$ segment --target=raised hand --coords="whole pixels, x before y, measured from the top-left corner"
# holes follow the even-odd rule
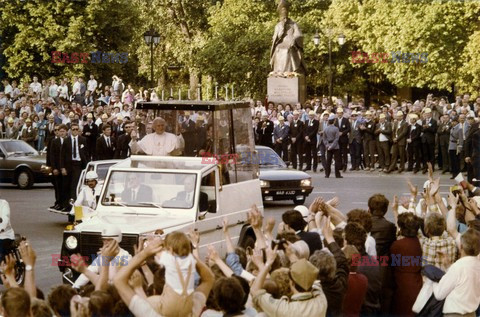
[[[339,198],[336,196],[334,197],[328,201],[326,203],[332,207],[337,208],[337,207],[339,203]]]
[[[253,205],[249,213],[248,214],[248,220],[251,226],[255,229],[261,230],[263,219],[262,221],[262,216],[256,205]]]
[[[84,258],[79,254],[73,254],[70,258],[71,265],[74,270],[80,273],[84,273],[87,268],[87,264],[85,262]]]
[[[410,180],[408,180],[407,183],[409,187],[410,192],[413,197],[416,197],[418,193],[418,188],[412,184]]]
[[[25,264],[26,265],[30,265],[33,267],[35,264],[36,258],[36,254],[28,240],[24,241],[23,240],[20,244],[19,249],[22,259]]]

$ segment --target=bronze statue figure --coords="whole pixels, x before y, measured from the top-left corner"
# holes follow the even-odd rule
[[[280,22],[275,27],[270,57],[270,64],[272,68],[272,73],[277,73],[295,72],[301,74],[305,74],[306,70],[305,64],[303,58],[303,36],[298,26],[295,22],[288,18],[288,7],[289,5],[286,0],[280,0],[278,6],[278,10],[280,17]]]

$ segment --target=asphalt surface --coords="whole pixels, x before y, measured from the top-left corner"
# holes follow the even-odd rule
[[[31,190],[21,190],[11,185],[0,185],[0,198],[8,200],[11,210],[11,222],[16,233],[26,236],[32,243],[37,253],[36,276],[37,286],[47,294],[52,287],[61,283],[61,277],[58,267],[52,266],[52,254],[59,254],[61,250],[63,229],[67,223],[67,217],[49,212],[46,209],[53,204],[54,192],[52,186],[44,185],[35,185]],[[407,173],[399,174],[395,173],[387,174],[376,172],[365,172],[361,171],[351,172],[346,171],[343,179],[330,178],[325,180],[324,173],[310,173],[313,179],[314,191],[306,200],[307,207],[315,197],[320,196],[329,199],[337,195],[340,199],[339,209],[345,213],[354,208],[367,208],[368,198],[375,193],[384,193],[390,201],[394,194],[401,195],[409,195],[406,183],[409,178],[418,187],[420,192],[427,175]],[[279,223],[283,211],[294,207],[291,201],[265,203],[265,217],[274,217]],[[449,175],[442,175],[440,193],[444,195],[448,194],[449,186],[453,185],[454,181],[449,179]],[[393,219],[390,210],[386,218]],[[436,171],[435,177],[440,176]]]

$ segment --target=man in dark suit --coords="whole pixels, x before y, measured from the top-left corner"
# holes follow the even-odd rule
[[[402,111],[398,111],[396,114],[396,119],[393,126],[392,137],[392,151],[391,164],[387,172],[388,174],[395,169],[397,165],[397,160],[400,156],[399,174],[403,172],[405,165],[405,154],[406,142],[407,130],[408,126],[404,119],[404,115]]]
[[[195,189],[195,177],[187,177],[184,182],[184,191],[178,192],[174,200],[174,201],[179,203],[179,206],[186,208],[190,208],[194,205]],[[200,192],[199,207],[199,211],[208,211],[208,194],[204,193],[205,192]]]
[[[56,125],[53,132],[58,133],[56,137],[52,138],[47,146],[47,166],[52,167],[53,178],[53,182],[55,193],[55,204],[49,208],[57,210],[62,210],[67,207],[68,197],[67,192],[63,185],[63,181],[64,177],[61,172],[60,160],[61,156],[61,148],[63,143],[63,139],[66,135],[67,131],[67,127],[64,125]],[[70,211],[68,208],[64,211]]]
[[[83,132],[82,133],[83,137],[85,137],[87,142],[87,158],[89,161],[93,158],[95,157],[96,143],[99,134],[97,125],[93,122],[93,117],[92,113],[88,113],[87,116],[87,120],[86,124],[83,128]]]
[[[376,125],[373,119],[373,115],[370,111],[366,111],[365,115],[366,119],[362,124],[360,124],[359,128],[362,133],[364,157],[365,163],[365,171],[370,171],[370,169],[375,170],[375,155],[374,157],[376,145],[375,136],[375,127]]]
[[[317,140],[317,135],[319,127],[319,121],[315,117],[315,112],[310,110],[309,115],[309,120],[306,120],[305,124],[304,143],[304,150],[306,154],[306,168],[302,171],[307,171],[312,169],[312,155],[313,157],[313,171],[316,172],[318,163]]]
[[[278,119],[279,121],[278,125],[275,127],[273,133],[275,145],[274,148],[275,148],[275,152],[288,164],[288,156],[289,126],[285,125],[285,121],[284,117],[280,116]]]
[[[195,144],[195,130],[196,126],[194,121],[190,119],[190,113],[189,111],[185,111],[185,119],[183,123],[182,121],[181,127],[182,135],[185,142],[185,149],[184,147],[185,156],[194,156]]]
[[[480,129],[477,128],[475,132],[471,135],[471,148],[472,150],[470,160],[472,165],[473,173],[472,178],[476,178],[478,183],[478,180],[480,180]],[[478,128],[478,124],[477,122],[477,126]]]
[[[300,171],[303,167],[303,147],[304,141],[303,137],[304,131],[304,124],[299,118],[299,113],[296,109],[293,113],[293,120],[290,127],[289,131],[291,143],[291,157],[293,168],[297,170],[297,155],[298,157],[298,162]]]
[[[267,146],[273,149],[272,136],[274,127],[273,122],[268,119],[268,115],[264,114],[263,116],[262,114],[262,121],[258,124],[257,129],[257,134],[259,137],[259,144],[263,146]]]
[[[65,176],[65,181],[64,186],[68,191],[68,199],[76,199],[76,188],[81,172],[86,166],[88,162],[87,142],[85,137],[79,135],[79,125],[76,123],[71,123],[71,136],[64,140],[61,152],[61,159],[60,163],[62,175]]]
[[[323,141],[323,136],[324,132],[328,126],[328,123],[329,113],[325,111],[321,114],[321,118],[319,118],[319,129],[317,134],[317,138],[318,138],[320,142],[316,142],[318,143],[318,151],[320,154],[320,158],[322,166],[323,167],[319,170],[322,172],[327,164],[326,162],[327,152],[326,147]]]
[[[391,122],[386,121],[386,115],[382,113],[379,117],[379,121],[376,127],[375,134],[377,137],[377,150],[379,158],[380,169],[383,169],[383,171],[387,171],[390,165],[390,146],[392,130]]]
[[[324,144],[327,152],[326,165],[324,166],[325,172],[325,177],[329,178],[331,171],[332,157],[335,161],[335,174],[336,178],[343,178],[340,173],[342,166],[342,162],[340,156],[339,147],[339,143],[340,135],[339,128],[334,125],[336,117],[332,113],[329,118],[328,125],[323,132],[323,136],[322,141]]]
[[[449,154],[448,149],[449,145],[450,131],[451,126],[450,126],[448,114],[444,114],[441,118],[441,120],[438,126],[437,132],[439,145],[439,151],[441,154],[442,162],[441,166],[442,170],[442,174],[449,172]],[[439,166],[440,168],[440,163]]]
[[[349,134],[351,130],[351,126],[349,120],[343,117],[343,108],[337,108],[337,117],[335,121],[335,127],[339,128],[340,136],[339,141],[340,155],[344,173],[347,169],[348,161],[348,150],[349,138]]]
[[[135,204],[139,202],[153,202],[153,193],[152,188],[148,186],[141,183],[139,176],[133,173],[129,173],[126,180],[127,185],[121,195],[122,202],[129,204]]]
[[[428,171],[427,162],[429,162],[432,164],[432,168],[434,169],[435,163],[435,138],[438,127],[437,126],[437,121],[432,118],[432,110],[429,108],[424,108],[424,116],[425,118],[422,122],[422,131],[423,133],[421,138],[423,153],[422,152],[423,160],[423,172],[424,174]]]
[[[351,131],[349,139],[350,146],[351,166],[350,170],[359,170],[361,164],[362,142],[361,130],[359,128],[361,123],[358,117],[358,113],[354,110],[351,115],[352,120],[351,127]]]
[[[138,129],[139,140],[140,139],[142,139],[146,134],[146,126],[142,121],[142,117],[139,115],[137,115],[136,118],[136,125]]]
[[[414,174],[418,172],[421,166],[421,137],[422,127],[417,123],[418,117],[416,114],[410,114],[410,124],[407,129],[407,146],[408,162],[408,166],[407,171],[414,171]],[[413,166],[415,161],[415,167]]]
[[[104,133],[97,139],[96,143],[95,160],[106,160],[113,159],[115,150],[115,144],[116,144],[115,140],[111,135],[111,125],[104,125],[102,129]]]
[[[115,159],[124,159],[129,157],[131,153],[130,149],[129,144],[131,140],[131,133],[134,127],[133,123],[129,121],[127,121],[125,125],[125,133],[120,136],[121,137],[116,138],[117,142],[115,148],[114,160]]]
[[[205,119],[202,115],[198,115],[196,121],[195,134],[194,132],[195,138],[195,147],[194,152],[195,156],[199,156],[200,154],[199,153],[205,143],[207,139],[207,128],[204,123]]]
[[[57,127],[54,122],[54,117],[53,115],[49,115],[48,118],[48,122],[45,131],[45,144],[47,145],[47,149],[48,151],[48,146],[50,143],[50,141],[56,137],[58,129],[58,125]]]
[[[479,174],[480,170],[478,170],[480,163],[478,155],[480,152],[479,144],[477,142],[474,146],[474,138],[479,130],[479,122],[475,122],[473,115],[467,116],[467,120],[470,125],[464,143],[465,162],[467,166],[467,178],[470,183],[474,177],[475,178],[480,179]],[[477,154],[475,162],[473,161],[474,151]],[[477,166],[476,168],[475,163]]]

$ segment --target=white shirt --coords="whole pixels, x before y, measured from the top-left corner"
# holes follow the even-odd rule
[[[81,86],[79,81],[76,81],[73,86],[72,91],[73,89],[73,93],[74,95],[76,94],[80,94],[80,86]]]
[[[109,137],[105,135],[103,135],[106,143],[107,147],[113,147],[111,137]]]
[[[439,282],[440,283],[434,285],[433,289],[436,300],[441,300],[445,299],[443,310],[444,314],[452,313],[463,314],[474,312],[478,307],[480,303],[480,261],[477,257],[471,256],[466,256],[461,258],[451,265],[449,269]]]
[[[140,148],[144,153],[148,155],[159,156],[168,156],[171,152],[180,147],[179,141],[176,135],[171,133],[165,132],[160,135],[156,133],[152,133],[145,136],[140,141],[136,142],[131,141],[129,145],[133,153],[138,152]]]
[[[2,221],[0,224],[0,239],[14,239],[14,232],[10,222],[10,209],[9,204],[6,200],[0,199],[0,217]]]
[[[11,94],[13,90],[12,86],[9,84],[7,86],[6,85],[4,90],[5,94]]]
[[[57,97],[58,93],[58,85],[54,84],[49,87],[49,96],[53,98]]]
[[[388,139],[386,135],[382,133],[380,133],[379,136],[379,141],[382,142],[388,141]],[[381,123],[380,126],[382,131],[384,129],[385,125],[385,123]]]
[[[80,155],[79,151],[78,136],[74,137],[75,136],[71,136],[72,148],[72,160],[81,161]],[[73,148],[76,144],[76,150],[73,149]],[[76,153],[76,156],[73,155]]]
[[[34,91],[32,92],[39,93],[40,93],[42,88],[42,87],[41,83],[37,82],[32,82],[29,87]]]
[[[187,289],[187,293],[189,294],[193,293],[194,289],[194,276],[196,271],[195,267],[196,261],[191,253],[185,257],[180,257],[172,255],[169,251],[162,251],[161,254],[155,257],[156,262],[161,265],[165,266],[165,283],[170,286],[173,290],[179,294],[182,294],[183,290],[182,283],[179,277],[176,266],[176,261],[178,262],[184,281],[186,281]],[[191,265],[191,272],[189,280],[187,282],[188,272]]]
[[[98,85],[96,80],[94,79],[92,79],[88,81],[87,86],[87,90],[91,91],[93,93],[97,87],[97,85]]]
[[[65,83],[65,85],[62,85],[58,86],[58,90],[59,96],[60,97],[67,99],[68,97],[68,87]]]
[[[377,255],[376,248],[376,242],[374,238],[372,237],[370,233],[368,233],[367,236],[367,238],[365,242],[365,246],[367,254],[371,256],[375,256]]]
[[[93,189],[88,186],[84,186],[81,190],[74,204],[74,206],[83,206],[88,207],[92,209],[96,208],[96,196],[95,192],[99,193],[100,188],[97,191],[98,184],[97,187]]]

